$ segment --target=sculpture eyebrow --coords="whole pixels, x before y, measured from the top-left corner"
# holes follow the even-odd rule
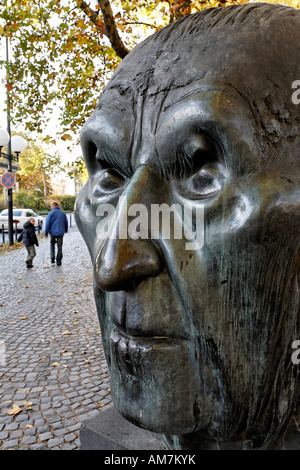
[[[132,174],[132,168],[130,160],[125,157],[123,159],[119,153],[120,152],[113,151],[108,147],[103,148],[100,155],[96,157],[99,163],[103,169],[113,168],[125,176],[130,177]]]
[[[179,177],[180,179],[184,179],[189,171],[193,167],[192,157],[182,150],[178,150],[174,159],[170,160],[171,159],[166,159],[165,161],[159,160],[163,176],[167,178],[170,177]]]
[[[205,150],[199,149],[193,149],[188,147],[188,146],[184,148],[183,145],[179,145],[176,149],[175,154],[168,156],[163,161],[158,155],[158,158],[162,175],[167,178],[170,177],[176,177],[182,179],[184,179],[188,174],[192,170],[195,163],[195,153],[199,150],[200,152],[203,151],[203,163],[205,163],[204,156]]]
[[[216,92],[223,93],[226,91],[224,87],[225,86],[220,86],[220,87],[201,84],[200,83],[197,87],[187,91],[174,101],[172,100],[171,102],[164,105],[163,110],[164,111],[168,110],[177,105],[183,101],[187,98],[193,95],[199,94],[203,94],[212,92]]]

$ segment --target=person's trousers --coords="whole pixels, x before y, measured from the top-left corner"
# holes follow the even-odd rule
[[[28,261],[32,261],[35,256],[36,256],[36,252],[35,245],[29,245],[31,246],[26,246],[27,254],[27,259]]]
[[[63,236],[55,236],[51,235],[50,244],[50,255],[51,259],[55,259],[55,246],[57,243],[57,252],[56,261],[59,265],[61,263],[63,255],[62,252],[63,240]]]

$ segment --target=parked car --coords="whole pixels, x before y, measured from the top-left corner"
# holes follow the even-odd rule
[[[44,217],[40,216],[31,209],[23,208],[25,209],[21,209],[13,208],[13,230],[15,230],[15,226],[17,222],[17,231],[21,231],[25,222],[27,221],[29,217],[33,217],[35,220],[35,227],[41,230],[43,225],[43,218]],[[2,229],[2,225],[4,225],[4,230],[8,230],[8,209],[4,209],[0,214],[0,230]]]

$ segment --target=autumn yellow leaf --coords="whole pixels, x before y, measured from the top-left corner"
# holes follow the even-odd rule
[[[32,409],[31,404],[32,406],[32,402],[30,401],[26,401],[22,404],[25,406],[26,410],[30,410]]]
[[[77,26],[82,29],[83,27],[84,29],[85,23],[83,19],[79,19],[77,23]]]
[[[56,367],[60,366],[60,363],[59,362],[55,362],[51,365]]]
[[[65,141],[70,140],[68,141],[72,141],[72,136],[68,134],[63,134],[65,135],[61,136],[61,139]]]
[[[69,331],[64,331],[64,332],[60,334],[62,335],[71,335],[71,332]]]
[[[74,46],[72,42],[70,41],[68,41],[66,45],[67,50],[69,51],[73,50]]]
[[[21,412],[22,410],[19,406],[14,404],[12,408],[13,409],[10,409],[9,411],[5,412],[10,415],[15,415]]]

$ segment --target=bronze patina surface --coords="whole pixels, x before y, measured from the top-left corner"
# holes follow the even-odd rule
[[[170,449],[249,448],[267,449],[276,447],[290,420],[299,392],[298,366],[291,361],[293,341],[299,339],[300,143],[300,106],[292,99],[294,82],[300,79],[300,11],[287,7],[260,3],[205,10],[168,26],[139,44],[121,63],[100,98],[96,109],[82,129],[81,140],[89,178],[76,201],[76,221],[89,249],[94,268],[94,290],[107,360],[111,371],[111,390],[115,407],[125,418],[141,427],[161,434]],[[150,211],[154,204],[190,208],[204,207],[204,244],[186,247],[187,237],[163,236],[120,237],[120,224],[134,220],[128,209],[137,203]],[[105,216],[113,236],[103,237],[96,230],[104,216],[104,203],[116,207],[119,212]]]

